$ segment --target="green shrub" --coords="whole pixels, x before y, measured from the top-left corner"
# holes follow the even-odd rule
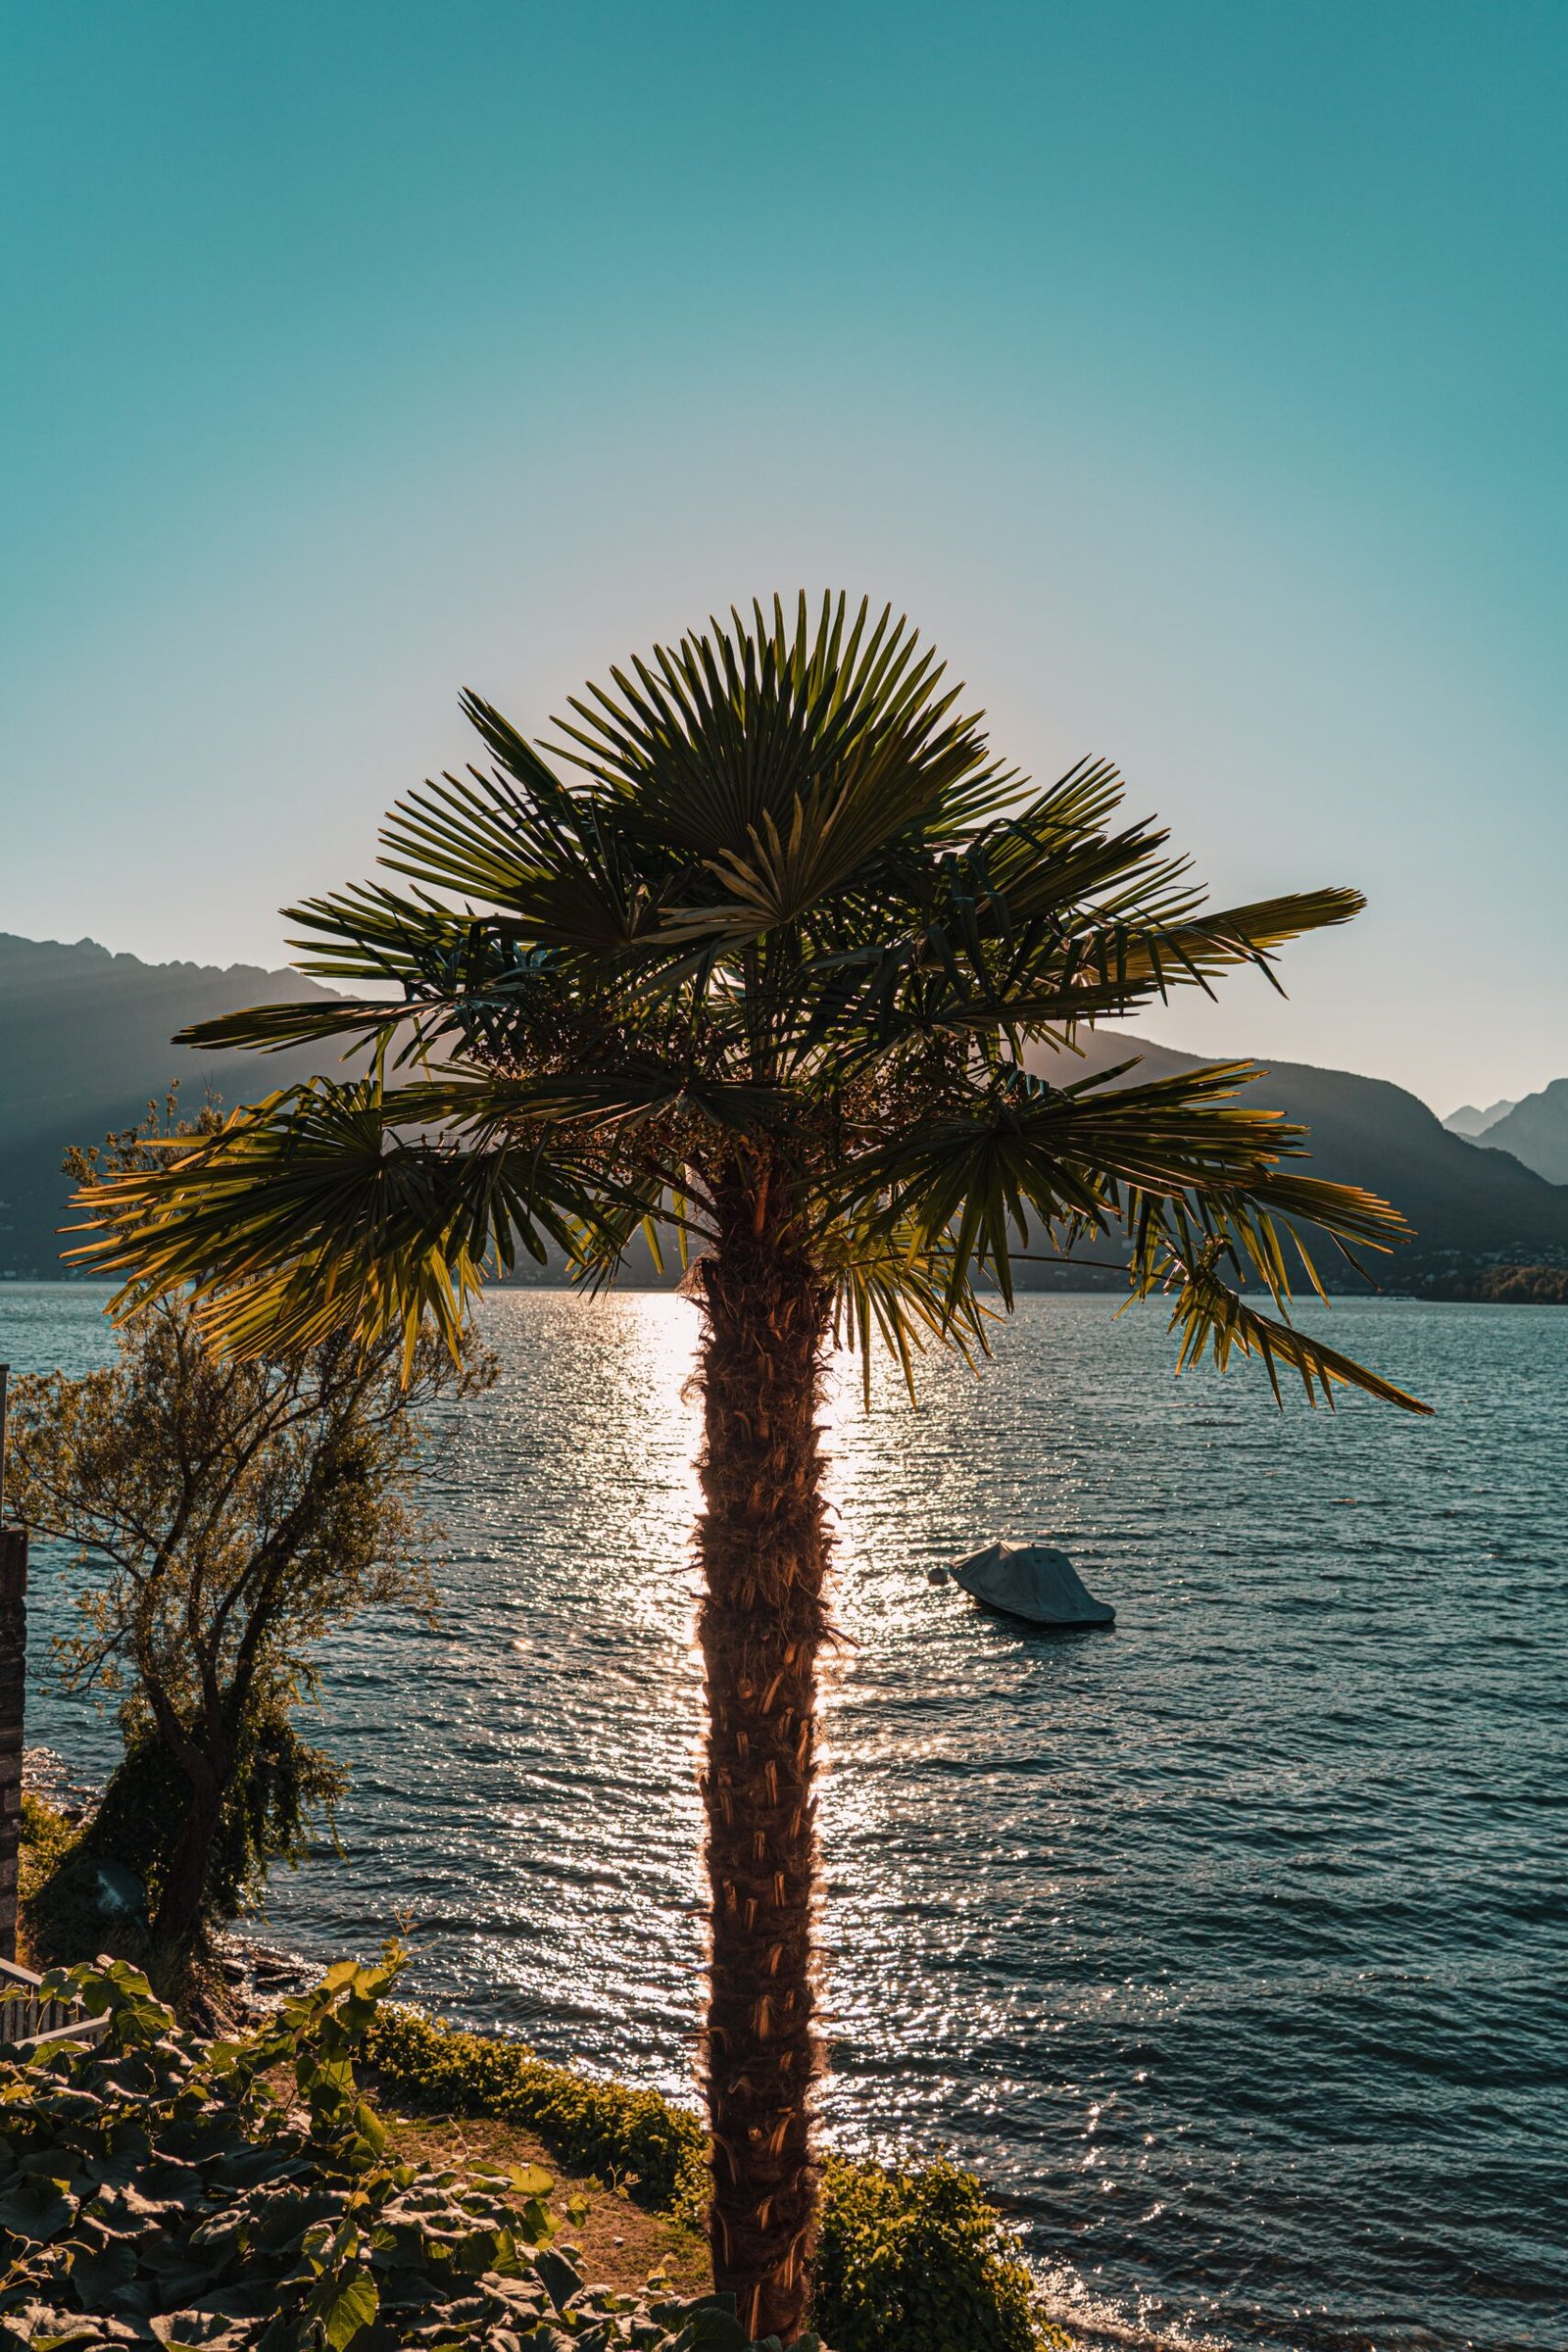
[[[331,1758],[300,1739],[284,1696],[266,1690],[248,1712],[208,1862],[203,1900],[204,1925],[231,1921],[264,1890],[270,1866],[280,1859],[293,1867],[306,1858],[320,1824],[332,1832],[336,1805],[346,1791],[347,1776]],[[125,1746],[82,1839],[83,1854],[118,1861],[142,1882],[153,1913],[191,1813],[195,1793],[188,1776],[149,1726],[146,1708],[137,1701],[121,1710]]]
[[[659,2211],[686,2211],[706,2195],[707,2136],[700,2119],[655,2093],[598,2081],[540,2060],[520,2042],[463,2031],[401,2005],[383,2009],[367,2043],[367,2061],[389,2086],[422,2105],[447,2113],[492,2116],[533,2131],[563,2165],[634,2190],[640,2201]]]
[[[1040,2332],[1032,2318],[1032,2287],[976,2178],[945,2162],[908,2173],[833,2159],[823,2175],[811,2320],[836,2352],[1030,2352],[1060,2339]],[[367,2059],[388,2087],[432,2110],[510,2120],[535,2132],[563,2165],[628,2186],[641,2202],[701,2228],[708,2192],[708,2139],[700,2118],[653,2093],[600,2082],[540,2060],[521,2043],[454,2027],[404,2005],[383,2007],[367,2040]]]
[[[25,1905],[62,1865],[79,1833],[63,1812],[35,1793],[24,1789],[22,1795],[19,1863],[19,1899]]]
[[[587,2285],[567,2252],[551,2246],[550,2175],[528,2169],[470,2180],[386,2160],[382,2125],[357,2089],[353,2061],[399,1964],[395,1955],[377,1970],[341,1962],[315,1992],[289,2001],[260,2030],[239,2041],[208,2043],[182,2032],[136,1972],[120,1961],[64,1973],[50,1984],[112,2022],[100,2043],[57,2043],[43,2056],[0,2063],[0,2345],[35,2352],[102,2352],[135,2341],[205,2347],[207,2352],[406,2352],[411,2345],[496,2352],[579,2344],[588,2352],[618,2344],[645,2352],[749,2352],[728,2298],[643,2300]],[[803,2338],[795,2352],[821,2352],[814,2338]]]
[[[1041,2341],[1032,2314],[1032,2283],[1026,2268],[1010,2254],[997,2215],[974,2176],[943,2160],[909,2173],[867,2164],[829,2161],[823,2177],[811,2309],[814,2324],[837,2352],[1030,2352]]]

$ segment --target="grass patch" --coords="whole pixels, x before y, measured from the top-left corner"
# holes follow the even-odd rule
[[[598,2223],[586,2245],[596,2274],[629,2289],[646,2278],[645,2253],[683,2292],[696,2292],[710,2278],[701,2232],[708,2182],[708,2141],[700,2119],[654,2092],[597,2081],[540,2059],[521,2042],[458,2028],[408,2006],[390,2005],[380,2010],[365,2047],[385,2106],[392,2092],[416,2112],[390,2126],[412,2153],[456,2166],[545,2160],[572,2175]],[[1039,2320],[1032,2278],[976,2176],[945,2161],[906,2171],[831,2158],[823,2170],[810,2321],[836,2352],[1044,2352],[1071,2340]]]
[[[384,2085],[425,2110],[461,2117],[493,2117],[535,2132],[552,2157],[573,2171],[626,2190],[639,2204],[697,2225],[707,2193],[707,2135],[698,2118],[655,2093],[594,2080],[539,2059],[520,2042],[463,2031],[405,2005],[383,2008],[367,2041],[366,2060]]]
[[[678,2295],[697,2296],[710,2290],[711,2275],[707,2240],[698,2230],[667,2214],[654,2213],[597,2176],[569,2172],[536,2132],[490,2117],[456,2117],[398,2112],[381,2087],[378,2106],[391,2157],[466,2178],[536,2166],[554,2173],[556,2185],[547,2201],[558,2227],[580,2249],[586,2278],[628,2293],[640,2293],[651,2279],[665,2281]]]

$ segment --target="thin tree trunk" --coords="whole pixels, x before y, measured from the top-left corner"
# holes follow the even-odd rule
[[[755,2337],[773,2332],[788,2343],[802,2328],[814,2191],[809,2145],[809,2090],[817,2066],[811,1952],[814,1865],[814,1704],[827,1552],[816,1416],[829,1296],[814,1267],[792,1248],[777,1193],[770,1204],[764,1183],[759,1194],[719,1200],[720,1244],[704,1265],[705,1513],[698,1532],[706,1588],[700,1622],[710,1710],[703,1790],[708,1819],[711,1957],[707,2041],[714,2176],[710,2235],[716,2285],[736,2292],[741,2319]]]
[[[156,1944],[183,1953],[193,1950],[204,1921],[206,1889],[212,1851],[221,1819],[223,1789],[218,1773],[206,1767],[199,1782],[192,1777],[192,1804],[166,1875],[151,1930]]]

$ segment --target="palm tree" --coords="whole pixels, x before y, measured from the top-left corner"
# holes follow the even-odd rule
[[[87,1263],[126,1276],[122,1301],[191,1284],[211,1337],[237,1352],[307,1347],[346,1327],[369,1341],[434,1324],[454,1343],[481,1279],[553,1248],[591,1285],[611,1279],[637,1233],[674,1240],[702,1313],[702,1648],[710,1712],[704,1770],[711,1951],[706,2036],[714,2274],[756,2334],[800,2326],[812,2209],[814,1708],[828,1562],[817,1416],[829,1346],[887,1342],[907,1373],[922,1341],[983,1352],[989,1312],[1012,1306],[1014,1260],[1123,1237],[1131,1294],[1167,1298],[1183,1362],[1239,1351],[1298,1373],[1311,1399],[1347,1383],[1416,1411],[1414,1399],[1289,1322],[1291,1273],[1317,1284],[1302,1226],[1341,1250],[1389,1247],[1405,1227],[1381,1200],[1297,1171],[1303,1132],[1228,1099],[1252,1070],[1237,1063],[1152,1084],[1046,1083],[1024,1054],[1245,963],[1268,971],[1283,941],[1355,913],[1358,895],[1337,888],[1211,913],[1150,824],[1115,825],[1122,788],[1109,764],[1084,762],[1043,793],[1001,764],[906,623],[827,599],[813,624],[804,598],[661,649],[571,703],[555,746],[534,746],[476,695],[464,701],[494,764],[427,784],[398,806],[381,836],[391,876],[296,908],[306,970],[358,991],[345,1002],[273,1004],[188,1031],[191,1043],[271,1049],[338,1036],[374,1048],[368,1076],[291,1088],[234,1115],[201,1148],[93,1193]]]

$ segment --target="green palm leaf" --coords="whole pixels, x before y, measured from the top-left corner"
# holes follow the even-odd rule
[[[1011,1304],[1014,1263],[1042,1240],[1059,1254],[1121,1236],[1135,1293],[1175,1284],[1205,1343],[1212,1286],[1258,1284],[1277,1312],[1296,1282],[1322,1287],[1313,1250],[1387,1252],[1406,1232],[1389,1204],[1310,1176],[1302,1133],[1232,1097],[1256,1072],[1238,1063],[1152,1084],[1042,1086],[1018,1066],[1031,1040],[1071,1045],[1077,1031],[1250,963],[1270,976],[1285,941],[1353,915],[1357,894],[1331,888],[1212,911],[1158,825],[1122,821],[1123,783],[1108,761],[1083,761],[1042,792],[1001,763],[908,622],[840,596],[754,610],[652,652],[571,701],[552,753],[474,694],[464,700],[493,766],[432,780],[398,806],[382,834],[382,862],[394,878],[310,900],[294,910],[307,969],[352,990],[340,1003],[264,1006],[191,1031],[190,1043],[268,1050],[336,1039],[376,1053],[373,1080],[278,1096],[126,1192],[90,1197],[85,1262],[128,1277],[127,1298],[172,1281],[199,1285],[211,1328],[247,1348],[335,1327],[454,1329],[484,1271],[554,1248],[589,1280],[610,1279],[636,1233],[700,1239],[726,1184],[784,1185],[859,1346],[888,1345],[907,1369],[917,1341],[978,1346],[985,1285]],[[1291,1348],[1226,1306],[1228,1348]],[[380,1091],[387,1059],[407,1077],[394,1094]]]
[[[600,1212],[578,1176],[544,1152],[498,1144],[477,1152],[406,1137],[407,1108],[374,1078],[336,1088],[321,1080],[280,1093],[233,1116],[211,1137],[170,1139],[163,1166],[122,1174],[77,1194],[86,1240],[69,1254],[85,1271],[129,1276],[122,1304],[188,1285],[202,1303],[203,1327],[215,1342],[240,1354],[304,1348],[346,1327],[369,1344],[398,1332],[411,1358],[420,1326],[427,1320],[453,1345],[486,1269],[510,1270],[518,1245],[541,1263],[551,1240],[569,1254]]]
[[[1225,1370],[1233,1352],[1260,1359],[1277,1402],[1283,1403],[1279,1373],[1281,1366],[1298,1373],[1308,1401],[1335,1405],[1337,1388],[1350,1388],[1417,1415],[1430,1416],[1433,1408],[1383,1377],[1294,1325],[1257,1310],[1202,1266],[1190,1270],[1178,1288],[1169,1326],[1181,1335],[1178,1370],[1211,1357],[1217,1369]]]

